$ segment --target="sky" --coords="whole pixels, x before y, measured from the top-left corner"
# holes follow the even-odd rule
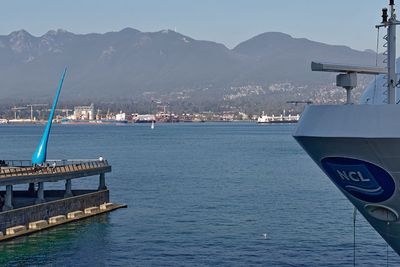
[[[299,38],[305,38],[330,44],[346,45],[359,50],[371,49],[375,50],[377,33],[374,26],[381,21],[381,9],[389,4],[387,0],[209,0],[78,0],[0,0],[0,35],[6,35],[16,30],[24,29],[36,36],[40,36],[52,29],[63,29],[76,33],[84,33],[116,31],[129,27],[148,32],[158,31],[164,29],[171,29],[195,39],[214,41],[232,48],[241,42],[265,32],[276,31],[283,32]]]

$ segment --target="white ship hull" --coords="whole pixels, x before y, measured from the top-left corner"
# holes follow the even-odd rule
[[[303,113],[296,130],[294,136],[299,143],[338,188],[354,205],[358,210],[397,253],[400,254],[400,157],[400,105],[336,105],[334,106],[308,106]]]
[[[257,123],[264,123],[268,124],[277,123],[297,123],[300,117],[298,114],[294,116],[292,115],[285,116],[281,114],[280,116],[273,116],[275,115],[269,116],[264,114],[257,118]]]

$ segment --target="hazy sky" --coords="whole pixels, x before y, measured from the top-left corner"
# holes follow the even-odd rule
[[[210,40],[222,43],[231,48],[243,41],[263,32],[272,31],[279,31],[287,33],[295,37],[302,37],[331,44],[340,44],[347,45],[360,50],[376,48],[376,32],[374,25],[380,22],[381,8],[387,5],[388,0],[214,0],[73,0],[0,0],[0,34],[4,35],[16,30],[25,29],[36,36],[42,35],[51,29],[59,28],[78,33],[118,31],[126,27],[131,27],[143,31],[157,31],[163,29],[175,29],[179,32],[196,39]]]

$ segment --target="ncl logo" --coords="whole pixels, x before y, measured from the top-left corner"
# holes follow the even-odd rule
[[[382,168],[371,163],[360,160],[347,158],[335,157],[329,157],[323,159],[321,162],[324,169],[329,176],[333,181],[333,182],[352,195],[357,198],[369,202],[381,202],[386,200],[392,196],[395,188],[395,185],[393,180],[389,173]]]

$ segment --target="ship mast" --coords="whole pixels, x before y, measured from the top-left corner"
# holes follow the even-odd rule
[[[390,18],[388,18],[388,10],[385,8],[382,9],[382,24],[375,26],[378,28],[383,27],[387,28],[387,35],[385,39],[387,40],[387,65],[388,73],[387,77],[388,95],[388,104],[396,104],[396,87],[397,83],[396,66],[396,27],[399,23],[396,18],[396,15],[394,5],[394,0],[389,0],[390,12]]]
[[[397,81],[396,74],[396,25],[397,21],[394,6],[394,0],[390,0],[390,13],[391,17],[390,17],[388,25],[388,67],[387,65],[388,71],[388,104],[396,104],[396,85]]]

